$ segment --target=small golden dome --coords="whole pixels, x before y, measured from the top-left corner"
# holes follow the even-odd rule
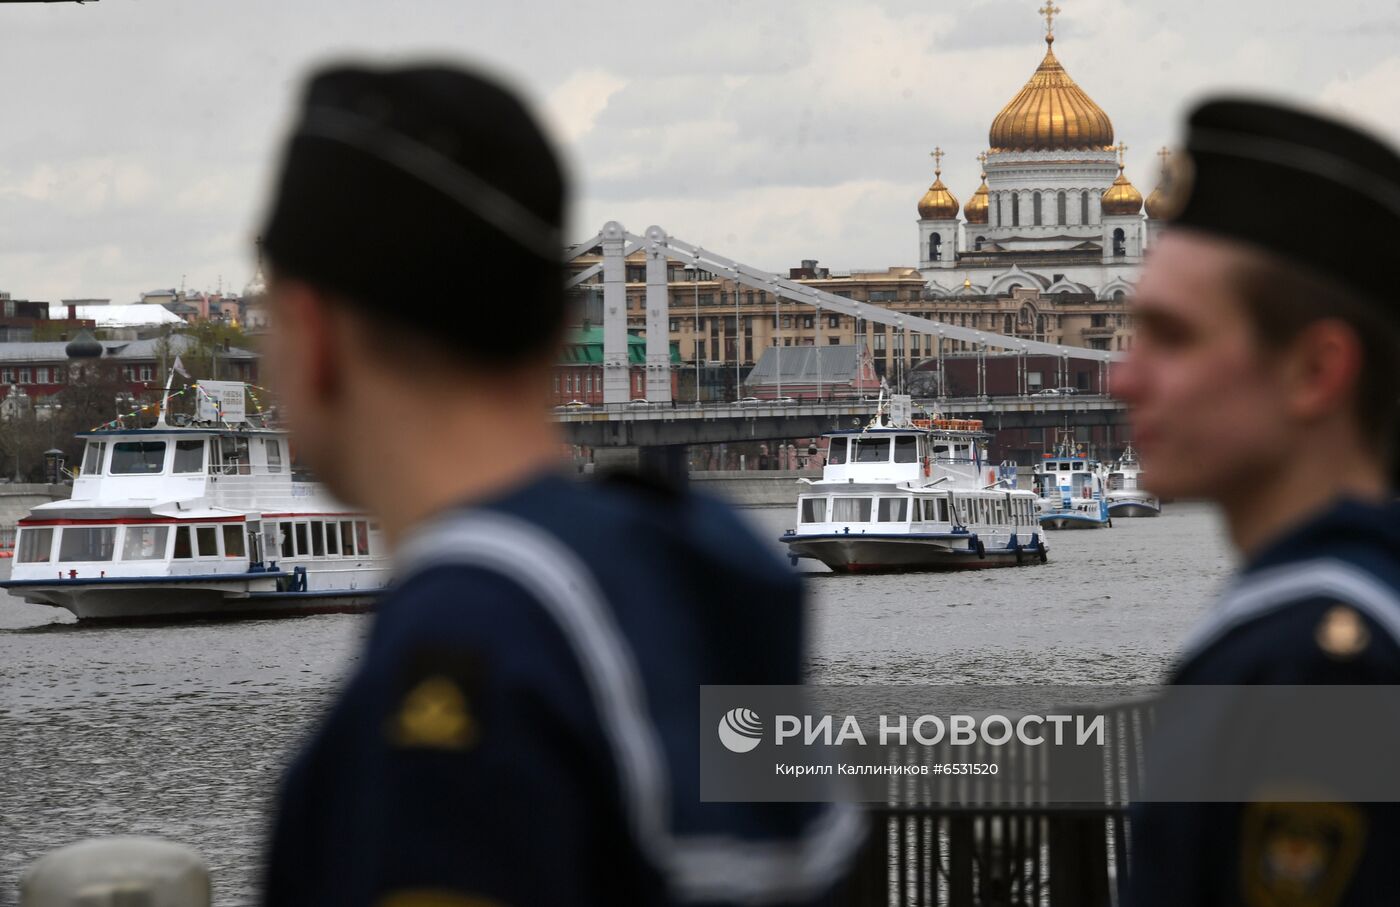
[[[981,183],[969,200],[964,209],[967,223],[972,224],[984,225],[989,223],[989,190],[986,180],[986,175],[984,171],[981,175]]]
[[[1168,166],[1169,150],[1164,147],[1157,153],[1162,160],[1162,169],[1158,184],[1148,196],[1145,205],[1147,216],[1153,219],[1161,219],[1166,218],[1169,206],[1166,191],[1169,185],[1171,177]]]
[[[1113,145],[1114,133],[1110,119],[1069,76],[1052,52],[1053,35],[1047,35],[1047,53],[1028,82],[995,118],[990,131],[990,145],[994,151],[1103,150]]]
[[[931,220],[946,220],[956,218],[960,207],[958,200],[947,188],[941,180],[941,170],[935,170],[936,179],[921,199],[918,205],[918,211],[921,218]]]
[[[1118,176],[1110,188],[1103,193],[1101,208],[1103,215],[1135,215],[1140,212],[1143,202],[1141,194],[1127,179],[1124,174],[1124,165],[1120,163]]]

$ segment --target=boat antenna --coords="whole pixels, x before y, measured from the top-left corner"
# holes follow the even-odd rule
[[[167,378],[166,382],[158,410],[155,426],[159,428],[168,426],[166,418],[168,408],[168,404],[173,380],[176,370],[174,367],[167,369]]]

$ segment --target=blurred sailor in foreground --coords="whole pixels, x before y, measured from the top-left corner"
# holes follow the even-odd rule
[[[1221,505],[1231,540],[1245,562],[1240,574],[1189,639],[1171,681],[1176,684],[1400,684],[1400,508],[1395,502],[1397,405],[1400,395],[1400,306],[1394,268],[1400,248],[1400,157],[1379,139],[1332,120],[1272,104],[1222,98],[1195,110],[1169,192],[1176,215],[1153,250],[1136,291],[1136,342],[1113,387],[1133,408],[1134,437],[1159,495],[1210,499]],[[1213,805],[1164,804],[1139,807],[1133,820],[1133,905],[1320,905],[1400,903],[1400,817],[1394,804],[1258,803]],[[1329,237],[1307,227],[1303,211],[1323,208],[1346,234]]]
[[[339,495],[375,515],[395,549],[396,581],[380,605],[365,649],[339,700],[288,774],[279,805],[265,901],[276,906],[821,903],[841,877],[862,833],[857,815],[842,807],[699,803],[698,686],[709,683],[796,684],[803,667],[801,594],[797,579],[724,506],[673,488],[636,481],[585,486],[557,475],[562,443],[549,417],[548,385],[565,317],[561,236],[566,192],[560,166],[532,117],[512,94],[483,77],[443,67],[380,69],[346,66],[313,77],[290,140],[265,237],[274,324],[267,352],[300,454]]]

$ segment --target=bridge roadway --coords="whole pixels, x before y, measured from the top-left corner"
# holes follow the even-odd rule
[[[812,437],[836,429],[861,427],[871,419],[877,402],[873,399],[781,404],[776,402],[704,404],[615,404],[555,409],[555,417],[570,442],[597,448],[648,448]],[[1126,419],[1125,406],[1117,399],[1095,395],[1073,395],[1060,397],[1009,397],[915,400],[915,413],[919,416],[936,411],[942,418],[982,418],[988,431],[1004,429],[1122,425]]]

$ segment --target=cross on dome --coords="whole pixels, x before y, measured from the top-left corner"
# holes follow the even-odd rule
[[[1053,43],[1054,36],[1053,27],[1054,17],[1061,12],[1060,8],[1054,5],[1053,0],[1047,0],[1044,6],[1037,11],[1046,18],[1046,37],[1047,43]]]

